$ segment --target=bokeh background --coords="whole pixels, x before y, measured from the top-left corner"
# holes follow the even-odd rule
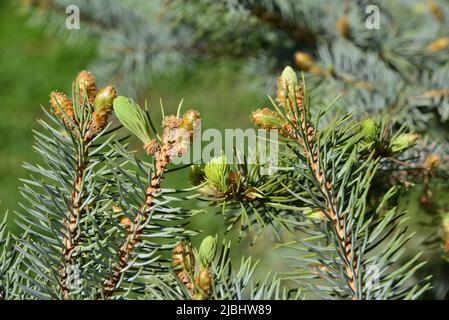
[[[2,113],[0,117],[0,215],[9,210],[9,221],[14,220],[14,211],[21,209],[20,204],[22,200],[20,192],[21,179],[27,177],[28,173],[22,166],[24,162],[37,163],[41,161],[33,150],[33,130],[40,130],[36,120],[44,115],[42,108],[49,108],[49,93],[54,90],[70,93],[72,81],[80,70],[89,70],[97,57],[98,39],[87,37],[79,41],[67,41],[64,35],[56,34],[34,19],[21,1],[1,0],[0,5],[0,109]],[[195,66],[194,72],[185,69],[168,75],[161,74],[153,78],[151,84],[137,93],[131,91],[130,95],[143,105],[147,101],[150,108],[155,110],[157,119],[160,115],[160,98],[167,113],[175,113],[179,103],[183,99],[184,110],[195,107],[202,115],[202,128],[216,128],[220,130],[227,128],[243,128],[252,127],[250,121],[250,111],[269,103],[265,91],[253,85],[253,77],[243,70],[244,61],[237,59],[218,59],[200,63]],[[257,258],[262,258],[263,262],[259,271],[262,277],[269,269],[283,270],[283,263],[278,257],[277,253],[267,249],[268,240],[259,242],[248,250],[246,241],[241,242],[233,252],[238,260],[242,251]],[[222,237],[225,228],[222,216],[212,211],[206,215],[202,215],[194,220],[192,228],[203,230],[201,235],[192,241],[197,245],[205,234],[218,234]],[[173,187],[188,187],[188,170],[170,175],[166,178],[166,185]],[[141,149],[138,141],[134,139],[130,144],[137,150]],[[230,239],[237,238],[237,231],[226,236]],[[60,20],[64,29],[64,20]],[[100,81],[99,86],[106,85]]]
[[[18,209],[20,179],[27,175],[22,166],[23,162],[39,162],[32,150],[33,130],[37,128],[36,119],[43,115],[42,107],[49,108],[49,93],[54,90],[70,92],[71,84],[78,71],[88,69],[96,57],[96,47],[97,43],[95,39],[84,39],[81,43],[74,41],[67,42],[64,38],[47,32],[44,26],[32,23],[28,13],[24,11],[19,1],[9,0],[1,0],[0,5],[0,93],[1,100],[0,135],[0,196],[3,208]],[[196,107],[203,116],[203,126],[220,129],[250,127],[249,115],[251,111],[267,102],[264,91],[245,85],[245,81],[249,81],[249,76],[239,72],[243,61],[229,59],[225,61],[213,61],[197,66],[194,73],[182,72],[154,79],[153,84],[136,97],[140,101],[148,100],[149,107],[159,111],[159,97],[169,112],[175,112],[179,102],[184,99],[184,108]]]

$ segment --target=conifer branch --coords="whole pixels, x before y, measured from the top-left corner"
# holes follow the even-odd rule
[[[111,277],[103,282],[104,299],[110,299],[114,293],[118,282],[120,279],[122,270],[127,266],[128,260],[138,241],[142,230],[142,224],[146,223],[151,218],[151,214],[154,210],[154,205],[153,200],[156,193],[160,191],[163,175],[170,161],[168,149],[170,149],[168,145],[164,144],[155,159],[155,172],[151,179],[149,187],[147,189],[143,206],[137,213],[134,219],[127,229],[127,234],[126,239],[119,249],[118,256],[118,261],[113,268]]]
[[[135,103],[123,97],[119,97],[114,104],[117,116],[127,129],[134,133],[144,144],[144,149],[149,155],[154,157],[154,171],[150,179],[150,183],[146,190],[144,201],[134,218],[129,224],[126,237],[118,251],[118,260],[112,268],[112,274],[110,278],[105,280],[103,284],[103,293],[105,299],[110,299],[114,293],[123,271],[128,265],[130,256],[133,252],[138,242],[144,227],[149,221],[156,208],[154,201],[156,195],[161,189],[161,184],[167,167],[174,157],[184,155],[186,151],[185,140],[186,138],[190,139],[195,121],[199,120],[199,114],[195,111],[191,110],[185,113],[182,119],[175,116],[165,116],[163,120],[163,131],[161,144],[155,139],[151,139],[149,117]]]
[[[271,10],[264,5],[253,1],[241,1],[244,7],[248,10],[250,14],[256,17],[261,21],[278,29],[286,33],[292,37],[298,43],[312,47],[316,45],[317,39],[316,34],[304,26],[298,24],[298,23],[288,20],[275,8]],[[272,5],[276,6],[274,2]]]
[[[73,186],[73,189],[70,200],[70,208],[72,209],[67,212],[67,219],[64,221],[65,229],[63,241],[62,254],[64,258],[64,264],[60,266],[59,276],[60,274],[59,282],[64,298],[65,299],[69,299],[69,293],[70,291],[67,285],[67,280],[68,276],[67,271],[67,267],[73,265],[74,259],[73,255],[80,241],[80,232],[78,220],[85,212],[85,210],[80,209],[82,202],[84,201],[82,197],[84,192],[83,185],[86,169],[89,164],[89,147],[86,139],[82,137],[80,147],[79,153],[76,158],[75,178]]]
[[[27,9],[32,8],[43,11],[52,12],[59,15],[64,16],[66,15],[66,6],[62,5],[56,1],[52,0],[27,0],[23,3]],[[97,16],[91,12],[87,10],[82,10],[82,14],[83,22],[89,25],[90,27],[102,30],[108,31],[112,31],[117,26],[112,23],[108,23],[107,21],[101,19],[97,19]]]
[[[344,214],[337,214],[339,205],[333,194],[331,183],[327,176],[326,172],[322,169],[320,157],[319,147],[316,141],[316,131],[314,126],[310,119],[310,111],[306,110],[304,106],[304,94],[303,87],[299,86],[297,81],[285,75],[278,80],[278,98],[283,105],[289,117],[296,133],[294,137],[298,143],[303,146],[306,160],[311,169],[316,180],[325,205],[321,212],[323,216],[330,219],[338,239],[340,251],[345,258],[343,260],[347,277],[347,283],[353,293],[353,299],[358,298],[357,287],[355,281],[357,274],[356,262],[357,258],[353,252],[351,244],[353,241],[350,229],[345,230],[345,218]]]
[[[73,136],[80,143],[74,150],[76,153],[73,157],[75,161],[74,172],[74,179],[72,183],[72,191],[70,197],[69,209],[66,214],[62,224],[64,226],[61,252],[63,257],[63,262],[59,269],[59,284],[64,299],[70,299],[70,290],[68,284],[69,273],[74,265],[76,252],[81,241],[80,219],[86,214],[86,206],[82,207],[86,194],[85,184],[86,172],[91,162],[89,153],[92,140],[106,127],[109,116],[112,110],[112,102],[116,96],[115,89],[110,85],[97,92],[97,89],[95,77],[89,71],[81,71],[77,76],[74,83],[74,101],[70,100],[66,95],[54,91],[50,96],[50,101],[54,109],[54,113],[62,118]]]

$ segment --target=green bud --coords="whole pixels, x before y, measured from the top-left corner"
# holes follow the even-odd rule
[[[120,96],[115,99],[113,103],[114,111],[117,117],[124,127],[139,138],[144,144],[148,144],[152,140],[150,135],[151,129],[147,116],[143,110],[132,100],[124,96]]]
[[[192,165],[189,173],[189,177],[188,178],[190,183],[194,186],[200,185],[204,180],[205,178],[204,172],[200,167],[196,165]]]
[[[199,255],[201,262],[204,267],[206,267],[210,266],[213,261],[215,257],[216,249],[216,238],[209,235],[205,238],[203,240],[200,246],[199,251]]]
[[[112,110],[112,106],[113,102],[117,95],[117,93],[115,89],[112,85],[108,85],[100,90],[97,94],[94,101],[94,105],[95,111],[100,112],[104,112],[108,113]]]
[[[314,219],[321,219],[323,218],[323,214],[321,210],[317,209],[308,209],[303,212],[306,217]]]
[[[391,141],[390,148],[393,153],[396,153],[407,149],[411,147],[415,144],[419,137],[419,135],[415,133],[403,133],[398,136]]]
[[[361,134],[363,135],[363,139],[367,142],[375,142],[379,139],[379,135],[380,133],[379,128],[374,119],[369,118],[361,122]]]
[[[206,184],[200,188],[199,191],[202,194],[208,197],[219,198],[225,197],[224,196],[224,194],[218,190],[216,186],[210,184]]]
[[[286,67],[285,67],[281,75],[281,79],[291,83],[296,84],[298,83],[298,80],[296,74],[293,69],[289,66],[288,66]]]
[[[199,293],[198,294],[194,294],[192,297],[192,300],[206,300],[208,299],[206,295]]]
[[[297,64],[300,69],[305,71],[309,71],[316,66],[315,62],[312,56],[307,53],[299,51],[297,51],[294,56],[296,64]]]
[[[282,128],[285,122],[282,118],[278,113],[267,108],[263,108],[265,109],[259,109],[251,113],[251,120],[257,127],[268,130],[273,129],[277,129]]]
[[[223,156],[213,158],[209,163],[205,166],[204,171],[206,178],[211,184],[218,188],[223,192],[227,191],[229,186],[228,183],[228,175],[231,167],[227,163],[226,156],[222,155]]]

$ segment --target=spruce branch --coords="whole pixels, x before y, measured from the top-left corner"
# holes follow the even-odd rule
[[[66,5],[58,1],[52,0],[24,0],[23,3],[24,8],[30,11],[34,9],[41,13],[46,12],[51,12],[62,16],[66,15]],[[82,13],[83,21],[87,24],[92,28],[99,30],[110,31],[117,27],[113,22],[105,19],[98,19],[98,16],[94,14],[89,10],[82,10],[81,15]]]
[[[311,30],[295,21],[290,21],[282,14],[275,1],[271,1],[269,4],[261,3],[257,1],[247,0],[239,2],[250,14],[256,17],[261,21],[274,27],[288,34],[298,43],[312,47],[316,45],[317,39],[317,35]]]
[[[203,239],[199,248],[195,248],[188,242],[180,242],[173,251],[172,258],[174,277],[172,273],[163,279],[163,286],[156,286],[152,285],[147,287],[147,297],[152,298],[161,298],[183,300],[259,300],[276,300],[301,299],[299,290],[290,290],[282,286],[282,279],[277,274],[270,272],[263,278],[258,280],[255,274],[258,267],[259,261],[255,261],[251,258],[242,257],[239,264],[233,263],[231,259],[231,243],[223,241],[221,248],[217,248],[216,237],[208,236]],[[156,283],[153,276],[149,282]]]
[[[295,229],[311,237],[297,239],[298,250],[305,253],[298,260],[301,266],[316,278],[330,282],[329,288],[319,284],[303,284],[322,298],[342,297],[354,299],[370,299],[370,297],[399,297],[404,295],[400,279],[410,278],[416,269],[422,267],[415,256],[401,272],[395,273],[399,281],[393,286],[384,271],[391,266],[389,258],[397,260],[400,254],[398,250],[408,239],[396,223],[387,227],[383,220],[396,221],[401,215],[392,209],[387,216],[380,216],[382,208],[393,196],[393,190],[379,199],[373,195],[372,187],[375,177],[382,175],[384,168],[400,171],[399,162],[392,159],[414,146],[418,137],[415,133],[391,132],[386,124],[379,125],[372,119],[368,119],[359,124],[347,123],[350,116],[341,116],[337,113],[326,125],[319,126],[325,112],[320,110],[314,119],[304,83],[299,85],[295,72],[288,66],[278,80],[276,102],[272,101],[277,113],[264,108],[253,113],[253,122],[260,127],[275,126],[285,138],[296,143],[287,145],[295,154],[286,156],[290,161],[292,179],[299,182],[293,186],[283,186],[296,199],[283,205],[283,210],[291,210],[290,221]],[[384,241],[391,250],[374,257],[367,254]],[[410,297],[416,297],[428,288],[428,284],[412,286]],[[372,284],[373,270],[376,270],[376,283]],[[303,280],[308,278],[299,272],[298,277]],[[335,101],[325,108],[328,112]],[[296,219],[294,213],[298,213]]]
[[[59,270],[59,283],[64,299],[70,299],[70,291],[67,285],[68,281],[68,276],[67,272],[74,264],[74,255],[78,247],[81,240],[80,220],[85,213],[86,206],[82,207],[86,193],[85,186],[86,170],[91,163],[89,151],[91,146],[92,139],[96,137],[105,127],[107,123],[109,114],[111,113],[112,102],[115,98],[116,94],[114,88],[110,86],[98,95],[95,78],[89,71],[81,71],[78,75],[74,83],[75,93],[73,101],[68,100],[64,95],[60,98],[54,94],[51,95],[51,101],[56,115],[61,115],[66,123],[69,123],[69,128],[79,144],[74,156],[75,164],[74,172],[75,172],[70,199],[69,209],[63,222],[65,227],[64,236],[62,240],[62,253],[64,261]]]
[[[112,103],[116,94],[113,87],[109,86],[97,92],[95,79],[90,72],[81,71],[74,82],[72,99],[59,92],[52,92],[49,99],[54,112],[45,112],[53,126],[41,119],[45,132],[36,132],[36,149],[45,162],[45,166],[26,164],[26,168],[39,176],[26,179],[22,192],[29,204],[29,208],[22,206],[30,215],[19,213],[18,225],[25,233],[23,237],[19,238],[15,247],[23,258],[21,264],[25,266],[21,272],[20,286],[22,290],[31,296],[42,299],[54,298],[73,299],[91,295],[91,288],[95,286],[95,279],[98,270],[84,262],[94,258],[98,263],[97,267],[101,268],[96,249],[89,248],[85,244],[91,241],[90,237],[100,232],[92,223],[92,215],[97,214],[106,201],[105,192],[108,182],[101,181],[101,176],[107,174],[101,166],[102,158],[101,151],[106,156],[115,157],[107,148],[109,140],[104,138],[109,116],[112,110]],[[71,287],[74,276],[76,281],[85,286],[83,291],[79,288]],[[85,282],[88,277],[91,283]]]
[[[319,146],[316,141],[316,130],[310,118],[310,110],[307,110],[307,101],[305,105],[304,87],[300,87],[293,70],[286,68],[278,82],[278,97],[283,103],[284,110],[290,118],[293,125],[296,140],[304,149],[307,163],[310,167],[316,181],[316,184],[324,200],[324,205],[321,211],[323,216],[328,218],[332,223],[333,227],[338,238],[339,247],[338,248],[344,258],[345,269],[348,285],[353,293],[353,299],[357,299],[358,296],[356,283],[357,273],[357,257],[352,248],[353,239],[352,238],[351,229],[345,230],[345,214],[351,213],[338,214],[340,205],[334,196],[331,183],[326,173],[320,163],[324,163],[320,157]]]
[[[145,193],[144,201],[134,218],[129,224],[126,237],[118,252],[118,260],[112,268],[112,274],[110,278],[105,280],[103,285],[104,299],[110,299],[114,293],[123,271],[130,263],[129,258],[136,246],[141,236],[145,225],[149,223],[152,215],[158,206],[154,201],[156,196],[161,190],[161,184],[168,166],[175,157],[183,156],[187,150],[185,138],[190,140],[191,132],[195,121],[199,120],[199,114],[195,111],[189,111],[181,118],[174,116],[165,116],[163,120],[163,130],[162,139],[160,143],[155,139],[151,138],[151,127],[149,119],[136,103],[131,100],[124,97],[118,97],[114,103],[114,109],[117,116],[124,126],[138,137],[144,145],[144,149],[154,158],[154,171],[150,177],[150,181]]]
[[[18,284],[17,268],[21,258],[18,252],[13,247],[14,239],[8,227],[8,212],[6,212],[0,223],[0,301],[13,299],[17,297],[19,285]]]
[[[154,209],[154,202],[153,204],[154,194],[160,190],[163,175],[170,161],[168,150],[168,145],[164,144],[156,157],[156,167],[155,172],[151,179],[150,184],[147,190],[143,206],[137,213],[134,219],[129,226],[128,230],[128,234],[125,241],[119,249],[117,264],[113,268],[111,279],[106,279],[103,285],[104,289],[104,299],[110,299],[114,293],[118,282],[120,279],[122,271],[127,265],[129,254],[133,251],[142,231],[142,225],[149,220]]]
[[[267,174],[271,164],[264,161],[257,156],[242,155],[244,159],[243,164],[229,164],[226,156],[222,155],[214,158],[202,168],[198,166],[192,166],[189,179],[196,188],[198,198],[208,203],[217,213],[225,215],[227,227],[226,233],[237,227],[239,228],[239,241],[245,236],[251,236],[251,246],[268,227],[278,239],[286,226],[283,220],[287,214],[282,208],[282,203],[287,203],[291,201],[291,195],[284,189],[283,185],[293,186],[295,182],[291,180],[287,176]],[[259,115],[252,115],[258,118]]]
[[[60,274],[59,284],[63,293],[64,299],[69,299],[69,289],[67,286],[67,266],[73,265],[73,255],[80,241],[80,233],[78,221],[81,215],[85,214],[84,210],[80,210],[81,205],[84,200],[83,200],[82,196],[85,190],[83,190],[83,184],[86,169],[89,164],[89,149],[87,144],[85,138],[81,138],[81,152],[76,157],[75,179],[73,185],[73,190],[70,199],[70,209],[67,213],[67,219],[63,223],[66,229],[64,233],[62,253],[64,257],[64,263],[60,268],[59,274]]]

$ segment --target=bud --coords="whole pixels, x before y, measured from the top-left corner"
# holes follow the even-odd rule
[[[430,11],[431,11],[435,18],[441,22],[443,22],[445,19],[444,14],[438,3],[434,0],[427,0]]]
[[[112,208],[113,213],[121,213],[122,211],[122,209],[117,205],[113,205]]]
[[[419,137],[419,135],[415,133],[403,133],[398,136],[391,141],[390,148],[393,153],[401,152],[402,151],[411,147],[415,144]]]
[[[95,78],[91,72],[89,71],[80,71],[75,80],[76,86],[79,90],[79,95],[80,103],[84,105],[85,103],[83,98],[87,97],[90,105],[94,105],[94,100],[97,94],[96,82]]]
[[[131,221],[128,217],[124,217],[120,220],[120,224],[121,224],[126,227],[130,227],[131,225]]]
[[[228,175],[231,167],[227,163],[226,156],[222,155],[223,156],[213,158],[209,163],[205,166],[204,171],[206,179],[213,185],[219,188],[222,192],[226,192],[228,189]]]
[[[343,17],[339,18],[336,24],[336,27],[341,36],[345,38],[348,38],[349,34],[349,24],[347,16],[341,16]]]
[[[101,89],[95,97],[94,102],[94,110],[97,112],[103,112],[109,114],[112,112],[112,107],[114,99],[117,97],[117,93],[113,85],[109,85]]]
[[[148,155],[155,156],[159,153],[161,149],[160,145],[156,139],[152,139],[150,142],[144,145],[144,149]]]
[[[303,212],[303,214],[307,217],[313,219],[323,219],[324,217],[324,215],[322,211],[318,209],[308,209]]]
[[[277,85],[276,98],[277,102],[281,104],[287,112],[288,111],[290,115],[291,108],[294,104],[289,99],[292,97],[296,97],[297,89],[297,83],[298,83],[296,75],[292,68],[288,66],[283,71],[281,75],[277,80]]]
[[[190,183],[194,186],[200,185],[204,180],[205,178],[204,172],[200,167],[196,165],[193,165],[189,168],[191,168],[188,178]]]
[[[181,242],[173,249],[172,254],[172,264],[175,270],[183,270],[189,273],[194,270],[194,259],[192,251],[189,244],[185,243],[186,242]]]
[[[293,69],[289,66],[288,66],[286,67],[285,67],[280,77],[281,80],[285,81],[290,84],[297,84],[298,82],[296,74]]]
[[[199,294],[195,294],[192,296],[192,300],[207,300],[208,298],[207,296],[201,293],[197,293]]]
[[[163,120],[163,125],[162,123],[163,128],[174,129],[179,128],[181,125],[182,119],[177,117],[173,115],[169,115],[171,116],[165,116]]]
[[[216,249],[216,238],[209,235],[205,238],[203,240],[200,246],[199,250],[199,254],[200,260],[203,266],[205,267],[209,267],[213,261],[215,257]]]
[[[172,250],[172,265],[177,277],[186,287],[192,293],[193,285],[190,274],[195,270],[194,262],[195,263],[193,255],[190,244],[185,242],[181,242]]]
[[[240,193],[241,181],[241,175],[239,171],[230,171],[228,175],[228,184],[230,187],[231,192],[235,195]]]
[[[112,111],[112,105],[115,98],[117,94],[113,86],[109,85],[99,91],[95,98],[94,103],[94,111],[92,121],[89,128],[89,132],[88,137],[92,138],[96,136],[107,126],[108,118]]]
[[[438,39],[429,44],[426,50],[429,52],[434,53],[442,50],[449,46],[449,37],[442,37]]]
[[[369,118],[363,121],[362,121],[360,125],[361,131],[363,138],[366,142],[376,142],[379,138],[380,131],[378,126],[375,120]]]
[[[69,119],[73,120],[74,118],[74,113],[73,104],[71,100],[65,94],[58,92],[55,91],[50,93],[50,100],[52,107],[53,105],[55,115],[59,116],[63,116],[65,118],[65,114]],[[68,119],[63,119],[66,121],[67,125],[69,123]]]
[[[144,145],[150,143],[152,139],[150,135],[151,129],[149,121],[146,114],[141,109],[134,101],[126,97],[122,96],[118,96],[113,102],[113,108],[115,113],[117,117],[124,127],[139,138],[144,144]]]
[[[449,212],[447,212],[443,218],[443,228],[444,232],[446,232],[449,236]]]
[[[279,129],[283,127],[285,122],[282,118],[278,113],[267,108],[263,108],[265,109],[259,109],[251,113],[251,121],[258,127],[262,129],[268,130],[273,129]]]
[[[223,193],[227,191],[227,190],[223,192],[219,191],[216,186],[209,184],[205,184],[207,185],[202,186],[199,190],[200,193],[206,196],[216,198],[222,198],[226,195]]]
[[[182,128],[192,133],[193,131],[194,125],[197,120],[200,120],[200,115],[198,111],[194,110],[190,110],[185,113],[184,114],[182,118],[181,127]]]
[[[202,293],[206,294],[210,293],[212,282],[212,276],[210,272],[207,268],[203,267],[200,273],[196,278],[196,285],[201,289]]]
[[[263,198],[263,196],[258,193],[254,188],[251,187],[245,191],[244,195],[246,200],[252,201],[258,198]]]
[[[295,62],[300,69],[304,71],[311,71],[316,69],[317,67],[315,62],[312,56],[307,53],[298,51],[295,54],[294,59],[295,57]]]
[[[441,163],[441,157],[437,154],[430,154],[425,158],[424,163],[424,168],[428,171],[430,171],[436,167]]]

